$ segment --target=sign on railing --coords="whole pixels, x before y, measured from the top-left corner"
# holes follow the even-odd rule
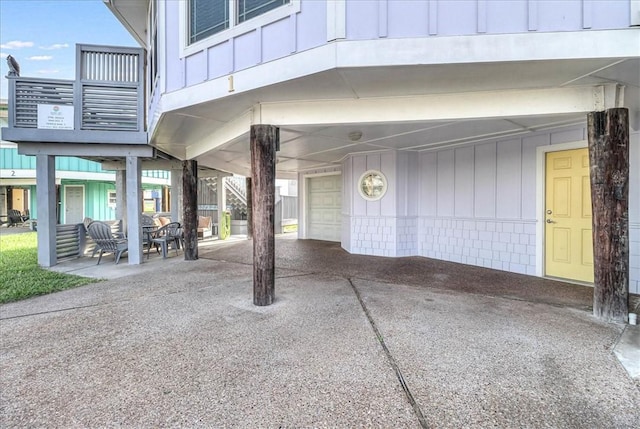
[[[37,128],[42,129],[67,129],[71,130],[74,129],[74,107],[70,106],[45,104],[37,104]]]

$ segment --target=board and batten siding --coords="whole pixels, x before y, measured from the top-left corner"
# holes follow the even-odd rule
[[[343,248],[353,253],[382,256],[408,256],[417,254],[418,211],[417,196],[418,184],[418,160],[414,153],[406,152],[387,151],[375,153],[354,154],[347,157],[343,163],[344,186],[343,201],[343,228],[348,224],[349,234],[343,237]],[[357,189],[360,177],[368,170],[376,170],[383,173],[387,181],[387,191],[381,199],[376,201],[368,201],[361,197]]]
[[[233,73],[238,71],[322,45],[327,42],[327,5],[325,1],[302,0],[301,11],[222,41],[212,45],[204,44],[202,50],[183,56],[179,35],[184,27],[180,22],[180,8],[183,2],[161,2],[165,14],[166,32],[165,38],[167,63],[165,69],[166,76],[165,91],[170,92]]]
[[[490,34],[515,34],[519,33],[594,30],[627,28],[633,24],[631,14],[631,0],[594,1],[590,0],[558,0],[554,1],[534,0],[437,0],[349,0],[333,2],[314,0],[300,0],[300,11],[238,34],[230,34],[227,40],[216,37],[213,43],[197,43],[199,48],[186,54],[182,46],[180,34],[187,25],[179,20],[188,14],[179,12],[186,2],[160,2],[165,26],[160,29],[166,64],[159,66],[164,80],[162,92],[171,92],[327,44],[334,41],[328,34],[328,18],[344,20],[336,23],[336,27],[344,27],[344,38],[348,40],[372,40],[382,38],[415,38],[439,36],[460,36]],[[341,14],[328,13],[328,8],[344,10]],[[153,110],[149,117],[155,118]]]
[[[541,0],[465,0],[412,1],[394,0],[360,0],[346,2],[346,37],[352,40],[367,40],[381,37],[396,38],[489,34],[524,33],[531,31],[539,32],[593,30],[624,28],[631,26],[630,0],[601,1],[583,0],[557,0],[553,1]]]
[[[546,132],[533,133],[517,138],[480,142],[466,146],[426,152],[394,151],[350,155],[343,161],[342,247],[352,253],[395,257],[416,255],[530,275],[537,275],[537,203],[538,173],[537,159],[539,147],[586,141],[586,128],[582,125]],[[640,294],[640,134],[634,131],[631,135],[630,160],[630,193],[629,210],[630,232],[630,292]],[[388,190],[381,200],[374,202],[364,200],[356,190],[362,173],[371,169],[382,171],[388,181]]]
[[[420,205],[418,254],[427,257],[531,275],[536,275],[536,153],[539,146],[585,141],[587,132],[583,126],[553,132],[533,134],[514,139],[479,143],[473,146],[421,153],[419,170],[420,190],[419,195]],[[640,294],[640,137],[637,132],[631,134],[630,161],[630,292]]]

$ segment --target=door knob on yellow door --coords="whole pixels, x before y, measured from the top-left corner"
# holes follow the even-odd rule
[[[550,219],[547,219],[546,222],[547,223],[551,224],[552,223],[556,223],[556,222]]]

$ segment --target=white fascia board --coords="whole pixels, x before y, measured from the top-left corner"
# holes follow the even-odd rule
[[[113,0],[103,0],[103,2],[110,11],[123,26],[138,43],[142,47],[146,47],[146,42],[145,38],[146,28],[136,28],[131,24],[114,3]]]
[[[607,58],[627,58],[640,57],[640,28],[629,28],[618,30],[511,34],[499,35],[481,35],[396,39],[380,39],[360,41],[341,41],[336,44],[337,67],[364,67],[410,65],[451,64],[526,61]]]
[[[227,123],[208,136],[207,138],[191,145],[186,148],[186,159],[194,159],[225,144],[238,138],[245,134],[249,131],[252,124],[262,122],[254,122],[254,110],[246,112],[232,121]]]
[[[536,33],[393,39],[380,39],[355,41],[341,40],[275,60],[163,95],[161,101],[163,113],[224,98],[290,80],[337,68],[414,65],[479,63],[551,60],[607,58],[631,58],[640,57],[640,28],[629,29],[551,33]],[[233,76],[234,92],[229,92],[229,76]]]
[[[500,91],[451,94],[444,94],[410,97],[306,101],[296,102],[264,103],[259,106],[263,123],[288,126],[309,124],[326,125],[354,123],[380,123],[448,120],[462,120],[574,113],[582,113],[596,110],[604,105],[604,87],[586,87]]]
[[[268,62],[258,66],[232,73],[234,86],[233,92],[229,92],[229,76],[224,76],[163,95],[162,100],[163,113],[215,100],[272,85],[277,83],[310,75],[334,68],[336,63],[335,43],[332,43],[280,59]]]

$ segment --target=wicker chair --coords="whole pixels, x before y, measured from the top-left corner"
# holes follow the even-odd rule
[[[88,232],[90,236],[96,244],[96,248],[100,251],[99,257],[97,265],[99,265],[103,253],[114,253],[115,257],[115,262],[117,265],[123,252],[128,251],[128,240],[114,237],[112,233],[111,228],[108,224],[98,221],[93,221],[88,226]]]

